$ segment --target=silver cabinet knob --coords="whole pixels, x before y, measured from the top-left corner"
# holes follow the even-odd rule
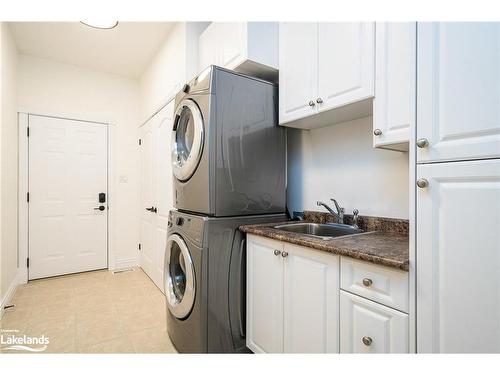
[[[308,104],[310,105],[308,106],[314,107],[315,106],[315,102],[312,100],[311,101],[310,100]]]
[[[375,136],[379,136],[382,135],[382,130],[377,128],[377,129],[374,130],[373,133]]]
[[[371,345],[373,341],[371,337],[367,336],[364,336],[362,339],[363,344],[367,346],[370,346]]]
[[[317,98],[316,101],[318,104],[324,103],[323,102],[322,98]]]
[[[372,280],[368,278],[364,278],[362,281],[363,285],[367,287],[371,286],[373,282],[372,281]]]
[[[281,254],[283,258],[286,258],[288,255],[289,254],[285,251],[284,250]]]
[[[275,256],[279,256],[281,253],[282,252],[278,250],[274,250],[274,254]]]
[[[420,188],[424,188],[428,187],[429,183],[428,180],[427,180],[423,178],[419,178],[418,180],[417,178],[416,185]]]
[[[422,148],[428,147],[429,145],[429,141],[425,138],[421,138],[416,141],[416,143],[417,147]]]

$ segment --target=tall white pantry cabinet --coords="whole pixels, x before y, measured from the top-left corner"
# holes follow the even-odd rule
[[[417,351],[446,353],[473,352],[500,352],[500,23],[419,23],[417,29],[417,54],[416,189],[417,327]]]

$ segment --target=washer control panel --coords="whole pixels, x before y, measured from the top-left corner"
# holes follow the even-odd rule
[[[178,232],[184,235],[193,241],[201,245],[203,239],[204,221],[203,217],[193,216],[195,215],[186,214],[176,211],[170,211],[169,214],[168,224],[169,232]]]

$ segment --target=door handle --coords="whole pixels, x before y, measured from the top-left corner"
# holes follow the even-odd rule
[[[146,208],[146,210],[153,213],[157,213],[157,208],[153,206],[152,207]]]
[[[98,206],[100,207],[94,207],[94,210],[104,211],[105,210],[105,206],[103,205]]]

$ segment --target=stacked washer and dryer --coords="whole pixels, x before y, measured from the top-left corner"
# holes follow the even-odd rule
[[[239,225],[286,220],[286,129],[279,127],[277,113],[278,89],[275,84],[218,67],[212,66],[183,87],[176,97],[171,150],[172,154],[175,210],[170,212],[165,260],[164,278],[167,307],[167,329],[172,342],[179,352],[214,353],[248,352],[245,345],[246,295],[246,256],[245,235],[238,230]]]

